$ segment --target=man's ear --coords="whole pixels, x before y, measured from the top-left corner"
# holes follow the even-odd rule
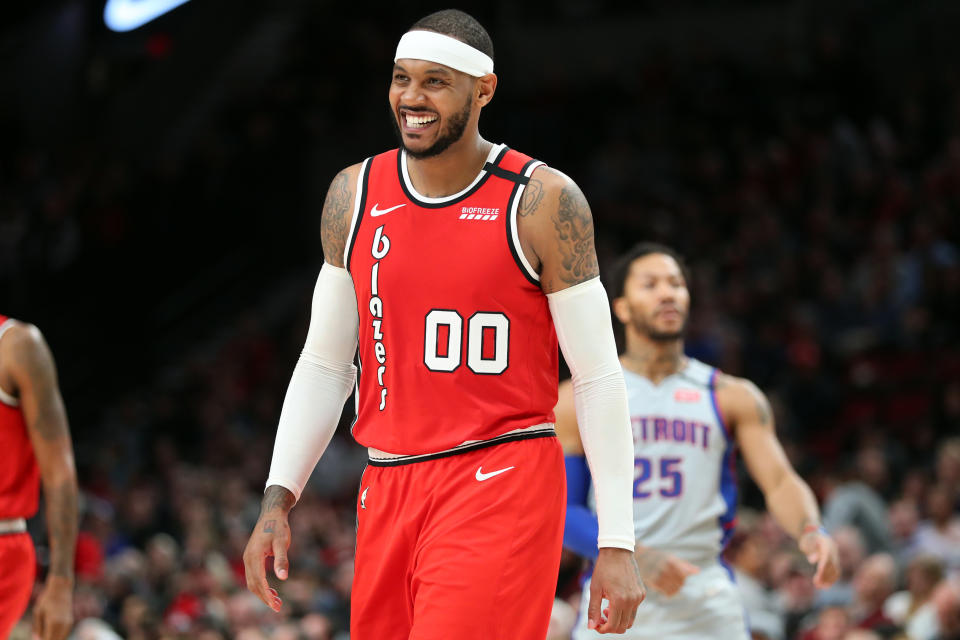
[[[613,313],[618,320],[624,325],[628,324],[631,318],[631,315],[629,307],[625,298],[621,296],[613,299],[612,304]]]
[[[493,98],[497,85],[498,80],[496,74],[490,73],[478,78],[475,85],[475,96],[477,101],[481,107],[486,106]]]

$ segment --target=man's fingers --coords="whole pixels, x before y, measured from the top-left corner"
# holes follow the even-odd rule
[[[677,580],[667,580],[660,584],[664,594],[670,597],[676,594],[680,589],[682,585],[682,582]]]
[[[269,588],[268,590],[271,597],[271,601],[277,606],[273,607],[278,611],[282,605],[282,600],[279,596],[278,592],[274,588]]]
[[[287,545],[285,540],[281,540],[278,535],[273,537],[272,548],[274,559],[274,571],[277,577],[282,580],[286,580],[288,576],[289,565],[287,555]]]
[[[269,585],[266,578],[265,559],[271,552],[270,546],[265,549],[255,544],[251,550],[249,547],[244,557],[247,586],[250,591],[256,595],[268,606],[275,610],[280,611],[269,591]]]
[[[34,612],[34,628],[33,630],[35,635],[40,638],[45,638],[46,636],[47,623],[46,618],[46,611],[42,601]]]
[[[700,568],[688,562],[682,560],[678,560],[678,566],[684,577],[691,575],[697,574],[700,572]]]
[[[837,577],[837,573],[834,553],[832,553],[831,542],[829,539],[825,539],[820,543],[819,556],[819,560],[814,578],[814,584],[819,588],[827,587],[835,581]]]
[[[814,581],[815,585],[820,586],[823,582],[825,571],[829,558],[829,554],[825,553],[820,553],[816,554],[811,554],[819,556],[814,577]]]
[[[67,637],[68,634],[72,625],[69,621],[60,619],[47,626],[49,632],[47,637],[44,637],[44,640],[62,640]]]
[[[597,629],[600,624],[600,619],[602,595],[601,589],[597,586],[595,582],[591,582],[590,595],[587,613],[589,629]]]
[[[626,629],[626,617],[625,610],[626,608],[621,600],[611,600],[608,614],[606,622],[601,624],[599,628],[597,629],[599,633],[623,633]]]

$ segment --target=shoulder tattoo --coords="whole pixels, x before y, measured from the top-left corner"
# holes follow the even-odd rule
[[[325,261],[335,266],[343,266],[343,257],[351,216],[351,209],[350,205],[352,197],[349,187],[348,173],[344,170],[337,174],[330,186],[323,206],[321,222],[321,237]]]
[[[524,217],[535,213],[544,197],[543,182],[535,178],[531,178],[525,188],[520,200],[517,212],[520,217]]]
[[[559,243],[561,262],[560,279],[570,286],[589,280],[599,275],[598,263],[594,245],[594,232],[592,216],[587,202],[581,191],[574,185],[568,185],[563,188],[559,196],[557,211],[553,217],[553,221]]]

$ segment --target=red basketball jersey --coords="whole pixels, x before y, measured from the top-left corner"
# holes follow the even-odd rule
[[[530,175],[541,163],[498,144],[474,182],[460,193],[439,199],[418,195],[407,173],[406,154],[395,149],[364,161],[358,182],[356,204],[343,260],[355,285],[360,320],[357,416],[352,434],[360,444],[393,454],[424,455],[484,443],[552,434],[558,377],[557,340],[546,298],[518,243],[516,209]]]
[[[9,390],[0,389],[0,453],[0,515],[0,519],[29,518],[36,514],[38,504],[40,479],[39,471],[22,412],[17,399],[9,394]],[[11,324],[6,316],[0,315],[0,341]]]

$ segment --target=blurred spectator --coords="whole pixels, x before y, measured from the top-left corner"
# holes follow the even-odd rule
[[[848,612],[843,607],[828,606],[820,611],[815,626],[800,637],[800,640],[843,640],[851,626]]]
[[[890,554],[874,554],[866,559],[857,570],[853,580],[854,599],[850,607],[852,624],[856,627],[863,629],[885,629],[893,626],[893,622],[884,613],[884,604],[893,592],[896,585],[896,563]]]
[[[816,595],[816,601],[819,606],[849,606],[854,600],[854,589],[853,582],[854,574],[867,555],[859,529],[849,526],[838,529],[832,533],[837,545],[840,576],[836,583],[826,590],[818,591]]]
[[[919,555],[912,560],[906,570],[906,590],[895,593],[888,598],[883,608],[885,616],[904,629],[912,640],[932,640],[937,631],[936,614],[932,602],[932,596],[943,575],[942,561],[932,556]]]
[[[945,580],[940,583],[934,593],[933,598],[933,603],[936,610],[938,630],[934,640],[960,640],[960,585],[954,580]]]
[[[929,488],[925,505],[928,518],[918,525],[916,537],[916,546],[919,551],[936,556],[943,561],[948,572],[960,572],[960,516],[954,510],[953,491],[951,487],[939,484]]]
[[[785,632],[783,613],[776,594],[767,585],[771,554],[771,550],[765,538],[756,530],[755,519],[742,511],[738,516],[738,527],[731,539],[725,552],[725,556],[733,567],[737,587],[740,593],[751,633],[773,640],[783,640]]]
[[[919,523],[919,511],[915,502],[907,498],[901,498],[892,504],[888,511],[893,546],[892,551],[899,567],[902,571],[917,553],[917,531]]]
[[[875,553],[890,550],[892,546],[886,507],[881,495],[878,491],[886,482],[886,461],[882,451],[874,446],[859,451],[856,456],[855,470],[850,479],[834,488],[823,507],[824,526],[832,532],[844,526],[856,526],[863,536],[868,553]]]
[[[960,508],[960,437],[954,437],[943,440],[938,450],[936,464],[936,477],[941,486],[947,488],[952,494],[954,509]]]

